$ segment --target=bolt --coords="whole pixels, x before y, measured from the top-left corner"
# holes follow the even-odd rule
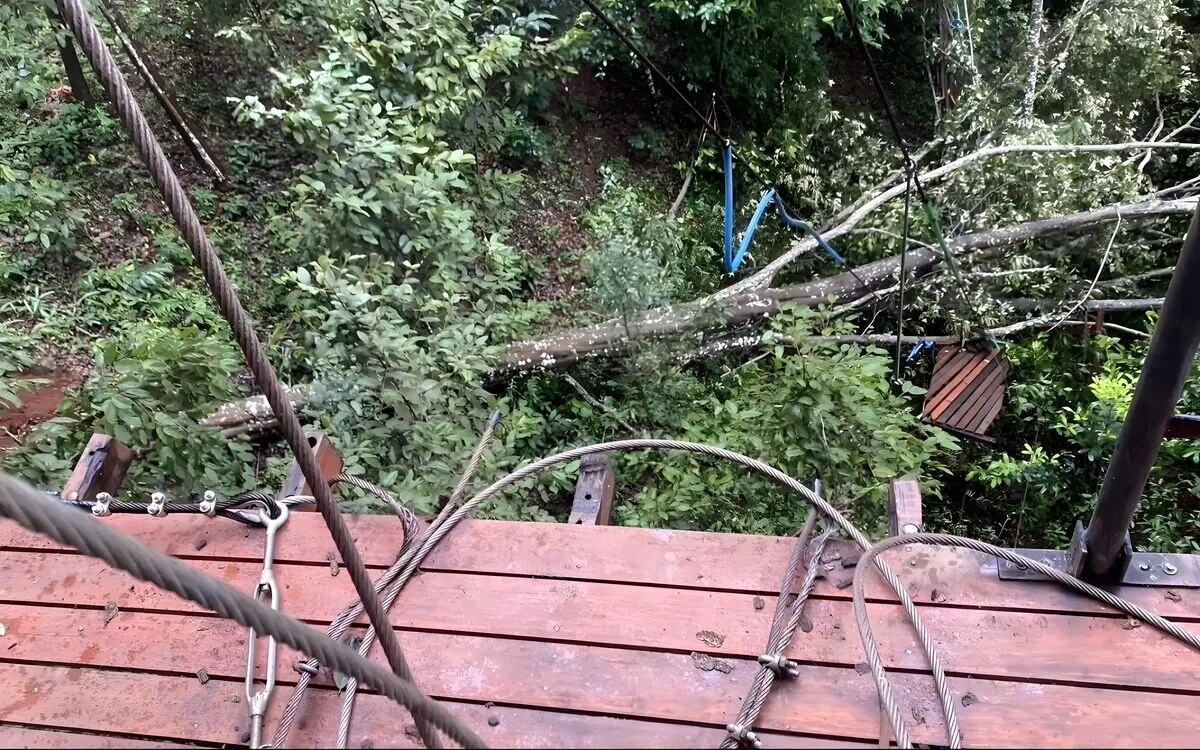
[[[906,523],[908,524],[904,524],[901,530],[904,534],[913,534],[918,533],[919,529],[917,525],[910,523]]]
[[[1140,570],[1144,571],[1148,571],[1151,569],[1151,565],[1147,562],[1142,562],[1139,566]]]
[[[1162,564],[1162,570],[1168,575],[1174,575],[1178,572],[1178,568],[1172,563],[1167,562]]]

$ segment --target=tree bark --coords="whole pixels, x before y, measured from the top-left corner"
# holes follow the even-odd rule
[[[72,36],[59,37],[56,33],[56,40],[60,55],[71,90],[73,100],[89,107],[96,106],[92,95],[77,54]],[[46,13],[53,26],[65,28],[61,16],[58,11],[47,8]]]
[[[631,321],[628,336],[624,321],[612,320],[593,326],[563,331],[538,340],[512,343],[492,374],[499,379],[530,371],[564,367],[589,357],[621,355],[639,340],[688,337],[698,348],[711,344],[714,336],[721,342],[729,337],[731,329],[759,322],[779,312],[782,305],[812,306],[828,301],[836,302],[868,294],[889,284],[899,271],[900,255],[896,255],[856,267],[853,273],[847,272],[801,284],[751,291],[728,297],[715,297],[684,304],[654,309]],[[1110,207],[963,235],[947,242],[956,257],[987,249],[1013,246],[1023,242],[1067,232],[1085,230],[1120,218],[1127,222],[1165,216],[1190,214],[1196,206],[1196,199],[1152,201]],[[906,253],[905,266],[911,276],[926,275],[944,260],[941,250],[920,246]],[[1117,301],[1093,300],[1097,303]]]

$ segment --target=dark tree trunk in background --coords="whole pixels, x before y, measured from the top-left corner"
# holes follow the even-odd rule
[[[91,108],[95,103],[78,57],[71,34],[55,34],[58,48],[72,93],[72,99]],[[58,30],[64,28],[61,17],[57,11],[47,8],[46,13],[53,26]]]

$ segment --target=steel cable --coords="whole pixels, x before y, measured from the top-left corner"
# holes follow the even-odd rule
[[[884,551],[908,544],[961,547],[974,550],[1027,567],[1055,582],[1093,598],[1150,625],[1200,651],[1200,637],[1148,610],[1061,571],[1013,551],[972,539],[937,533],[919,533],[886,538],[867,549],[859,560],[853,579],[853,607],[858,628],[868,659],[868,663],[881,695],[892,693],[871,629],[865,598],[865,572],[873,561],[881,570],[879,555]],[[900,748],[912,748],[897,708],[894,714],[888,711],[893,732]]]
[[[292,728],[298,716],[307,690],[320,665],[319,660],[310,657],[298,670],[300,675],[284,710],[274,738],[273,746],[279,748],[285,747]],[[383,596],[385,609],[390,609],[407,578],[396,579],[408,568],[415,555],[413,547],[421,536],[419,529],[410,534],[406,533],[405,540],[394,563],[374,582],[374,590]],[[467,486],[478,470],[487,447],[491,442],[500,419],[499,411],[492,414],[464,471],[446,504],[429,529],[434,529],[443,521],[449,510],[457,506]],[[345,607],[326,629],[328,638],[339,640],[363,612],[361,601],[355,600]],[[343,693],[342,713],[339,722],[339,737],[349,732],[349,723],[357,682],[348,684]],[[360,643],[359,653],[365,657],[370,645],[364,636],[365,650]],[[367,635],[374,639],[369,630]]]
[[[161,193],[181,233],[192,251],[221,314],[229,324],[248,365],[279,423],[279,428],[315,497],[316,503],[371,622],[379,627],[382,647],[394,672],[411,683],[412,675],[366,569],[300,423],[224,268],[183,188],[82,0],[59,0],[60,11],[108,93],[117,114]],[[439,739],[422,720],[417,725],[421,738],[429,748],[441,748]]]
[[[756,459],[718,447],[690,442],[658,439],[630,439],[580,447],[534,461],[506,475],[475,495],[449,517],[422,545],[432,547],[459,520],[471,512],[478,504],[491,498],[507,487],[550,468],[596,453],[635,450],[659,450],[692,452],[731,462],[750,469],[797,493],[838,526],[865,552],[872,545],[863,533],[830,504],[798,480]],[[961,747],[961,739],[952,697],[949,692],[945,673],[928,632],[902,582],[883,560],[877,560],[876,565],[887,584],[896,595],[914,628],[929,664],[947,723],[953,749]],[[898,741],[907,739],[895,700],[885,682],[881,688],[881,702],[893,723],[899,726]]]
[[[314,655],[324,663],[354,677],[407,708],[415,718],[436,728],[464,747],[485,748],[480,738],[447,710],[424,694],[415,685],[360,657],[347,647],[321,635],[309,626],[259,603],[247,595],[167,555],[147,547],[86,514],[53,500],[19,480],[0,473],[0,516],[14,521],[26,529],[45,536],[182,597],[259,633],[272,636],[301,652]]]

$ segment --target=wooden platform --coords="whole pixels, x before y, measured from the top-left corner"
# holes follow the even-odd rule
[[[398,601],[392,616],[419,683],[497,747],[716,747],[736,713],[765,643],[778,585],[792,543],[790,539],[614,528],[476,521],[465,523],[446,540]],[[243,684],[246,632],[179,599],[5,523],[0,535],[0,745],[66,747],[237,744],[248,723]],[[991,560],[966,551],[912,548],[888,556],[918,602],[951,674],[967,747],[1191,746],[1200,738],[1200,656],[1155,631],[1048,584],[1002,582]],[[850,591],[822,581],[790,654],[804,664],[799,679],[779,686],[762,715],[760,727],[766,747],[863,746],[878,741],[877,697],[851,616]],[[218,518],[125,516],[109,523],[248,592],[259,575],[263,533]],[[295,514],[281,535],[278,570],[284,610],[321,628],[353,597],[348,575],[331,571],[332,544],[316,514]],[[946,737],[930,679],[903,613],[878,584],[872,594],[873,621],[914,741],[944,745]],[[415,746],[410,717],[378,695],[362,695],[357,708],[352,747]],[[292,746],[330,745],[335,735],[338,695],[325,677],[308,701]],[[1137,587],[1121,593],[1180,622],[1200,620],[1200,592]],[[351,523],[370,566],[384,568],[395,557],[395,522],[389,518],[358,518]],[[267,718],[268,739],[288,696],[298,654],[281,649],[280,683]],[[107,604],[119,610],[106,624]]]

